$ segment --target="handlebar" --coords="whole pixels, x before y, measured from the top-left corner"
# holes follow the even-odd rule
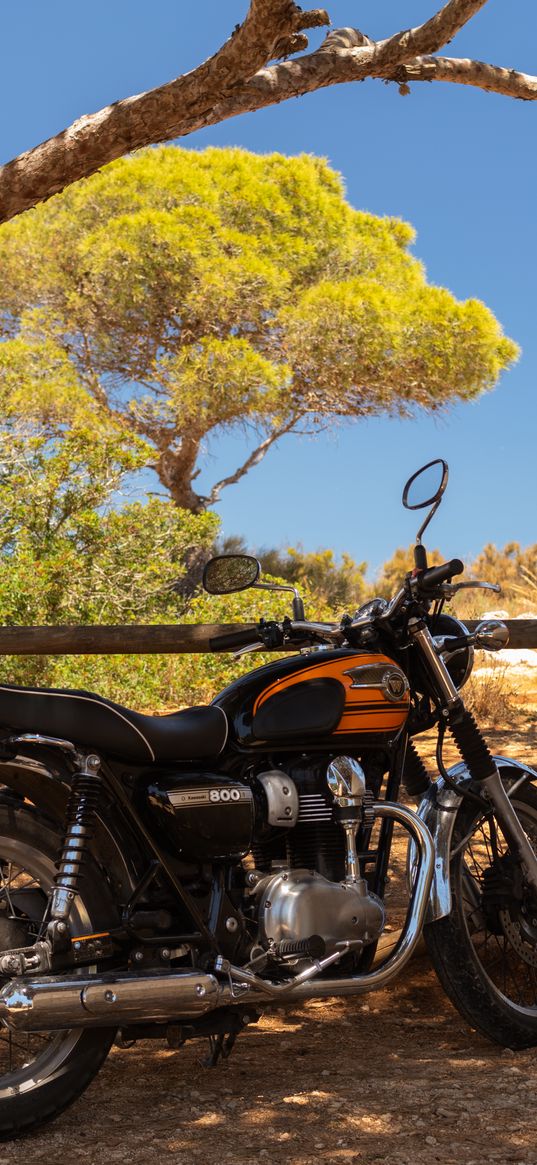
[[[287,619],[282,626],[272,621],[267,623],[262,620],[259,624],[223,635],[212,638],[209,642],[210,651],[228,651],[242,654],[243,650],[268,649],[278,649],[284,647],[285,635],[294,635],[303,642],[305,636],[312,636],[319,640],[333,642],[336,647],[344,641],[344,635],[342,629],[333,625],[302,620],[292,621]]]
[[[364,609],[363,615],[359,611],[353,620],[344,620],[340,626],[303,620],[284,620],[283,624],[261,620],[259,624],[246,627],[234,632],[212,638],[209,642],[210,650],[236,652],[242,654],[243,650],[276,649],[293,646],[293,637],[298,648],[304,644],[304,640],[311,636],[313,644],[320,641],[335,647],[342,645],[346,639],[352,643],[348,633],[361,630],[374,625],[386,625],[395,617],[413,592],[415,597],[421,593],[426,600],[428,591],[434,592],[444,584],[447,592],[450,588],[446,585],[452,577],[464,572],[464,563],[456,558],[437,566],[425,569],[413,577],[407,576],[405,585],[383,608],[374,612]],[[452,591],[457,590],[457,584],[453,584]]]

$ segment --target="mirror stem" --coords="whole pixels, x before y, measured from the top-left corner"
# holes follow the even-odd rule
[[[304,603],[298,592],[297,588],[291,585],[287,585],[270,583],[257,582],[253,584],[252,589],[262,589],[274,591],[285,591],[293,593],[292,607],[294,620],[299,621],[305,621]]]
[[[438,509],[441,501],[441,495],[433,504],[430,510],[420,528],[416,536],[416,543],[421,545],[421,540],[424,532]]]

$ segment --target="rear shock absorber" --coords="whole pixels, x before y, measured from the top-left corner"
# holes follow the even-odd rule
[[[94,819],[102,783],[100,772],[100,758],[93,753],[82,758],[81,768],[73,774],[70,797],[67,808],[65,833],[59,858],[50,900],[48,935],[53,941],[57,940],[61,942],[67,937],[69,916],[83,876],[83,866],[89,851],[89,843],[93,835]]]

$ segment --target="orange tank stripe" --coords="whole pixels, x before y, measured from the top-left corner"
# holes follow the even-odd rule
[[[291,674],[275,681],[259,694],[254,704],[253,712],[254,716],[266,701],[278,693],[311,679],[326,678],[337,680],[345,688],[345,706],[334,734],[341,734],[389,731],[402,727],[407,717],[410,704],[409,695],[393,704],[382,691],[371,687],[360,689],[352,687],[352,677],[345,674],[352,667],[378,664],[397,666],[388,656],[364,652],[347,655],[339,659],[302,668]]]
[[[277,680],[262,692],[257,698],[253,708],[254,715],[265,701],[274,694],[307,679],[320,678],[331,678],[339,680],[345,686],[351,682],[349,677],[344,677],[343,673],[350,668],[359,664],[364,665],[379,663],[388,663],[393,662],[386,657],[381,655],[365,654],[350,655],[343,659],[303,668],[296,672]],[[371,693],[371,688],[363,691]]]
[[[400,715],[395,718],[390,718],[382,715],[376,716],[350,716],[342,715],[338,727],[333,729],[336,732],[382,732],[392,728],[396,728],[400,727],[403,720]]]

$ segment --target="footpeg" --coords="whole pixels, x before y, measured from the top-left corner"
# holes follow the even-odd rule
[[[302,940],[294,941],[284,940],[276,944],[270,949],[269,954],[273,957],[280,960],[300,958],[304,958],[319,959],[323,958],[326,952],[326,944],[322,937],[318,935],[313,935],[310,937]]]

